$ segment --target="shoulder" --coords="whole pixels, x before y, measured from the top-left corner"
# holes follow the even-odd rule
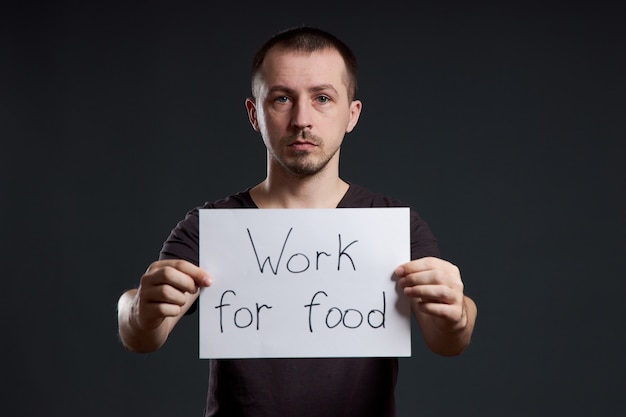
[[[160,252],[160,259],[184,259],[198,265],[199,224],[199,210],[204,209],[250,208],[257,208],[250,196],[248,190],[246,190],[215,201],[207,201],[202,205],[194,208],[187,212],[184,218],[178,222],[174,229],[172,229]]]
[[[357,207],[409,207],[409,205],[398,199],[394,198],[382,193],[371,191],[357,184],[350,183],[350,187],[338,205],[339,208]]]
[[[250,195],[250,188],[229,196],[225,198],[217,200],[213,202],[206,202],[201,208],[207,209],[216,208],[257,208],[256,204],[255,204]]]
[[[399,207],[408,207],[410,214],[411,240],[411,254],[413,260],[425,256],[440,256],[437,241],[427,223],[414,208],[399,199],[377,192],[373,192],[361,186],[350,183],[350,187],[337,208]]]
[[[213,201],[207,201],[202,205],[192,209],[186,214],[185,219],[180,223],[190,220],[195,222],[197,228],[197,224],[199,215],[199,210],[204,209],[217,209],[240,208],[257,208],[249,193],[249,189],[231,195],[224,198]]]

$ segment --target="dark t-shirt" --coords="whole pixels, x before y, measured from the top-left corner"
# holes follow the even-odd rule
[[[301,417],[390,417],[395,416],[395,404],[394,393],[398,370],[397,358],[298,358],[294,359],[260,359],[210,360],[209,386],[205,416],[254,417],[296,416]],[[258,208],[247,190],[218,201],[208,203],[190,211],[171,233],[161,250],[160,259],[183,259],[198,265],[198,208]],[[394,207],[408,206],[398,200],[374,193],[351,183],[349,188],[337,207],[341,208]],[[411,209],[411,259],[439,255],[436,241],[428,226],[415,211]]]

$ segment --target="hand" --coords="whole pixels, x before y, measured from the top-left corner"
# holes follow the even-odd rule
[[[395,272],[399,279],[398,283],[403,289],[405,295],[411,297],[413,309],[417,317],[419,313],[429,316],[440,330],[451,331],[464,328],[467,323],[467,316],[464,299],[464,288],[459,269],[454,265],[441,259],[433,257],[426,257],[409,262],[398,267]]]
[[[207,287],[211,285],[211,278],[205,271],[189,262],[181,260],[165,260],[152,263],[146,272],[142,277],[133,301],[134,316],[136,325],[145,330],[155,329],[168,317],[176,317],[182,315],[184,305],[190,305],[190,298],[196,299],[200,287]]]

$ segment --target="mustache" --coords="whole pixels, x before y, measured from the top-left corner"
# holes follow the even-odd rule
[[[302,130],[292,135],[288,136],[283,139],[283,143],[288,146],[295,143],[299,140],[305,140],[315,145],[319,145],[323,142],[321,138],[313,134],[307,130]]]

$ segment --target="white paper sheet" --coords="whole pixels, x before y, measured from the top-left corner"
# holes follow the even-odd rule
[[[199,303],[200,358],[357,357],[395,357],[410,356],[410,302],[399,290],[393,272],[397,266],[410,260],[409,208],[347,208],[343,209],[212,209],[200,210],[200,265],[212,275],[213,285],[202,290]]]

